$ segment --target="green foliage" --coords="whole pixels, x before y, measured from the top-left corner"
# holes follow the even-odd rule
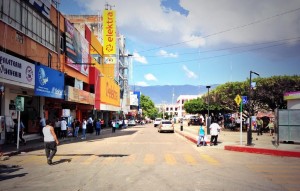
[[[296,91],[300,91],[300,76],[274,76],[267,78],[259,78],[257,77],[252,80],[252,82],[256,82],[256,88],[253,90],[251,90],[251,106],[255,111],[259,109],[269,110],[273,110],[273,111],[277,108],[281,109],[287,107],[287,103],[283,99],[284,93],[289,92]],[[251,81],[247,80],[242,82],[229,82],[221,85],[217,87],[213,90],[209,92],[209,103],[210,111],[215,112],[234,112],[239,110],[239,107],[234,100],[237,95],[249,97],[249,92],[250,82]],[[207,112],[208,106],[208,93],[202,96],[202,97],[185,103],[184,107],[187,113],[194,114],[202,114]],[[249,108],[249,103],[243,106],[244,111],[247,112]]]
[[[142,94],[141,97],[141,106],[143,114],[143,116],[148,117],[152,119],[155,119],[158,115],[158,111],[155,107],[154,103],[150,98],[149,96],[146,96]]]

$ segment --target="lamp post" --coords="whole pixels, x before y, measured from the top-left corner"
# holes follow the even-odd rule
[[[247,133],[247,146],[251,146],[252,144],[252,107],[251,102],[252,86],[252,74],[254,74],[258,76],[259,76],[259,74],[253,71],[250,71],[250,78],[249,93],[248,101],[249,103],[249,125]]]
[[[211,121],[210,121],[209,106],[210,103],[209,90],[211,87],[212,86],[206,86],[206,87],[208,90],[208,116],[206,121],[207,131],[208,136],[210,133],[210,129],[209,129]]]

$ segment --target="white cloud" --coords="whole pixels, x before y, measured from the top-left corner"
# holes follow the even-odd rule
[[[225,43],[246,44],[270,41],[274,41],[299,36],[299,22],[300,16],[299,11],[268,19],[263,22],[231,30],[227,30],[229,29],[244,25],[256,21],[290,10],[292,10],[299,7],[299,0],[269,0],[251,1],[229,0],[210,1],[206,0],[180,0],[180,5],[190,13],[186,17],[175,11],[160,7],[161,0],[130,0],[126,1],[108,0],[107,2],[116,10],[117,16],[117,22],[120,32],[128,38],[136,40],[143,43],[151,43],[155,46],[159,46],[168,45],[189,40],[195,38],[196,40],[185,43],[188,47],[211,46],[217,46]],[[96,14],[100,9],[104,9],[104,1],[94,0],[87,1],[85,0],[76,0],[90,9],[86,12]],[[227,32],[218,33],[225,30]]]
[[[145,79],[149,81],[157,81],[157,79],[153,74],[149,73],[145,75],[144,74]]]
[[[194,78],[195,79],[199,77],[192,71],[188,69],[186,65],[183,65],[182,67],[185,73],[188,78]]]
[[[164,50],[160,50],[157,54],[160,56],[162,56],[168,58],[177,58],[178,56],[177,52],[176,54],[172,53],[168,53],[168,52]]]
[[[142,81],[138,82],[134,85],[141,86],[149,86],[146,82]]]
[[[144,64],[147,64],[148,62],[146,58],[147,57],[142,56],[136,52],[135,53],[134,51],[133,56],[134,61]]]

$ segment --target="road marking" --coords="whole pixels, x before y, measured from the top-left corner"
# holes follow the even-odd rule
[[[165,154],[165,160],[168,165],[175,165],[177,163],[176,160],[173,155],[169,154]]]
[[[129,165],[133,163],[135,161],[136,157],[133,153],[132,155],[129,155],[124,162],[125,164]]]
[[[146,154],[144,158],[144,163],[150,165],[154,164],[155,160],[155,158],[153,154]]]
[[[193,156],[189,154],[184,154],[184,158],[187,163],[191,165],[196,165],[197,163],[197,162]]]
[[[98,156],[94,155],[92,155],[86,159],[83,163],[84,165],[88,165],[92,163],[94,160],[98,158]]]
[[[105,157],[103,161],[102,162],[103,164],[108,165],[112,164],[115,160],[115,158],[111,157]]]
[[[213,165],[217,165],[216,166],[220,165],[219,161],[218,161],[212,157],[208,155],[204,154],[201,154],[200,157],[209,163]]]

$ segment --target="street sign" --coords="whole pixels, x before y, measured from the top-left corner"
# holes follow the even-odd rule
[[[24,97],[16,97],[15,102],[16,107],[16,111],[24,111]]]
[[[236,105],[240,105],[240,104],[242,100],[240,95],[237,95],[234,100],[236,100],[234,101],[238,104]]]
[[[242,102],[244,105],[247,104],[248,100],[247,96],[242,96]]]

